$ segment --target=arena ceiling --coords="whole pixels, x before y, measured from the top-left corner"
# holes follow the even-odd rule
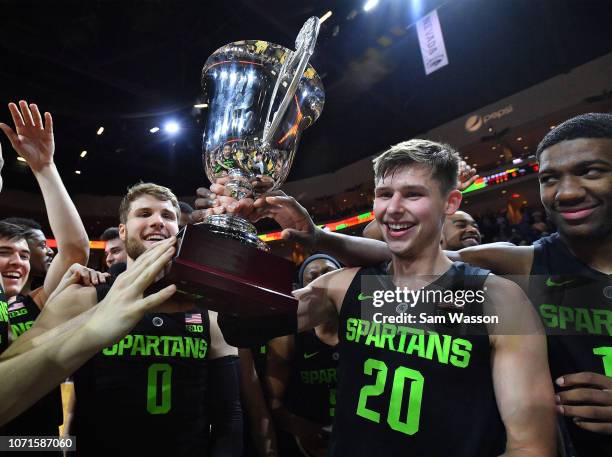
[[[137,180],[149,180],[170,186],[180,195],[188,195],[205,182],[200,156],[202,112],[192,107],[198,101],[201,66],[216,48],[238,39],[262,39],[291,47],[302,23],[311,15],[321,16],[330,9],[334,14],[323,24],[313,62],[326,87],[326,104],[319,122],[305,132],[289,180],[300,179],[335,170],[397,142],[427,130],[545,80],[612,51],[612,7],[608,1],[566,0],[517,0],[502,2],[483,0],[381,0],[376,8],[365,14],[362,0],[312,1],[263,0],[183,1],[5,1],[0,2],[0,121],[9,121],[6,103],[24,98],[55,114],[58,165],[70,191],[116,196]],[[426,77],[413,22],[437,6],[450,64]],[[6,166],[3,172],[6,188],[36,190],[35,181],[2,137]],[[181,133],[173,138],[148,131],[171,117],[182,123]],[[95,134],[102,125],[105,133]]]

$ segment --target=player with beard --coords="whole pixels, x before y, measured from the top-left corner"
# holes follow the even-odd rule
[[[149,286],[173,255],[175,238],[170,239],[156,247],[137,261],[129,274],[123,275],[115,284],[105,299],[97,307],[67,321],[62,313],[63,307],[57,308],[54,301],[69,287],[76,287],[77,283],[91,284],[90,270],[74,263],[61,279],[48,301],[47,306],[32,328],[7,348],[9,340],[7,303],[5,299],[3,277],[5,272],[9,294],[15,295],[22,289],[30,270],[29,249],[22,228],[0,221],[1,244],[0,253],[0,318],[0,415],[1,436],[8,435],[4,426],[29,408],[99,350],[121,337],[141,318],[146,311],[173,312],[183,308],[174,304],[163,305],[177,289],[172,285],[143,299],[141,294]],[[0,171],[4,162],[0,144]],[[0,174],[0,191],[4,181]]]
[[[545,340],[538,326],[538,319],[520,288],[513,283],[466,264],[450,262],[440,249],[440,236],[444,217],[455,212],[461,200],[461,193],[455,189],[458,164],[458,155],[448,147],[424,140],[412,140],[395,146],[375,160],[375,193],[374,212],[386,243],[384,249],[375,241],[329,234],[332,246],[338,241],[350,250],[372,243],[380,261],[391,251],[391,262],[387,270],[378,267],[343,269],[324,275],[296,293],[299,300],[297,327],[301,332],[339,316],[340,353],[336,413],[330,456],[477,455],[506,455],[553,455],[555,447],[552,387],[546,361]],[[363,300],[371,299],[377,283],[387,291],[397,286],[414,288],[417,275],[434,277],[433,288],[487,290],[486,307],[493,306],[501,322],[509,323],[518,316],[525,327],[497,329],[477,327],[478,332],[466,334],[456,327],[435,326],[434,330],[387,324],[384,329],[363,317]],[[281,226],[285,235],[326,244],[306,212],[289,197],[274,196],[262,199],[255,217],[272,216]],[[419,333],[431,338],[464,339],[471,355],[466,365],[444,358],[429,358],[419,342]],[[224,319],[224,335],[242,345],[248,338],[239,332],[245,321]],[[217,211],[249,209],[247,204],[234,202]],[[484,307],[474,306],[464,310],[475,316],[485,314]],[[414,306],[434,312],[443,310],[420,302]],[[465,427],[458,427],[450,417],[460,417]],[[226,191],[214,186],[217,197]],[[387,315],[395,315],[394,303],[387,303],[393,307]]]
[[[111,455],[240,456],[242,426],[238,390],[237,351],[225,343],[216,323],[216,314],[195,308],[187,313],[146,315],[126,337],[99,353],[75,374],[76,408],[74,415],[74,432],[78,440],[78,452],[82,455]],[[127,273],[141,255],[158,243],[177,234],[180,210],[175,195],[167,188],[149,183],[140,183],[130,188],[121,203],[119,232],[127,251]],[[114,277],[106,284],[95,287],[84,287],[64,295],[63,300],[67,310],[73,302],[88,307],[103,299]]]
[[[532,246],[514,246],[508,243],[492,243],[446,253],[454,260],[463,260],[501,274],[530,276],[529,295],[547,328],[550,369],[556,384],[558,411],[563,417],[561,424],[567,455],[602,457],[612,455],[612,370],[610,361],[612,356],[612,314],[610,300],[610,275],[612,271],[612,124],[612,114],[590,113],[571,118],[550,131],[538,146],[540,192],[542,203],[550,219],[557,227],[557,233],[541,239]],[[390,253],[385,243],[323,231],[315,226],[305,209],[289,197],[268,197],[255,202],[256,212],[250,216],[255,219],[274,211],[276,219],[282,222],[284,238],[301,242],[314,249],[329,253],[349,265],[371,265],[389,259]],[[224,192],[221,186],[212,186],[216,199]],[[239,206],[226,205],[230,211]]]

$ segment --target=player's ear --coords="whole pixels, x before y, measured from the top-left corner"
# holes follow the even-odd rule
[[[126,241],[126,235],[127,233],[125,224],[120,223],[118,228],[119,230],[119,236],[121,240],[125,243]]]
[[[462,198],[462,195],[460,191],[456,189],[450,191],[447,197],[445,205],[445,215],[451,215],[455,213],[459,209]]]

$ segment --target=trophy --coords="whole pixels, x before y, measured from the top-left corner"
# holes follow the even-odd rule
[[[320,25],[318,17],[310,17],[297,35],[295,52],[274,43],[251,40],[234,42],[221,47],[208,58],[202,71],[203,102],[208,104],[208,115],[203,135],[203,161],[207,177],[213,182],[220,178],[226,178],[226,186],[237,200],[247,197],[256,197],[280,187],[288,175],[302,131],[314,123],[322,111],[324,100],[323,86],[318,74],[308,63],[314,49]],[[268,253],[269,247],[257,237],[255,226],[237,214],[210,215],[201,223],[185,227],[170,272],[165,279],[177,283],[178,292],[205,301],[204,307],[238,315],[256,315],[288,312],[298,304],[291,294],[294,267],[291,262]]]

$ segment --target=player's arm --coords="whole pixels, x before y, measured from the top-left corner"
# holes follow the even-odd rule
[[[68,321],[29,340],[26,345],[12,345],[0,355],[0,425],[9,421],[27,409],[44,395],[57,386],[90,358],[105,347],[125,335],[142,317],[146,312],[165,311],[160,306],[177,290],[173,284],[143,299],[142,294],[172,257],[174,253],[174,239],[169,239],[144,254],[134,263],[133,268],[119,277],[104,300],[96,306]]]
[[[303,332],[336,319],[339,313],[346,292],[359,268],[344,268],[329,272],[317,278],[304,288],[293,291],[295,297],[299,300],[297,314],[297,332]]]
[[[554,394],[548,366],[546,339],[539,320],[526,296],[517,285],[505,279],[493,276],[486,280],[487,293],[493,304],[493,308],[488,314],[499,316],[500,322],[499,326],[489,328],[492,351],[492,372],[496,398],[501,417],[505,426],[507,439],[504,457],[553,457],[556,452],[556,428],[554,404]]]
[[[73,263],[87,264],[89,253],[89,239],[80,217],[62,181],[54,162],[54,148],[53,121],[50,113],[45,113],[43,121],[37,105],[19,101],[19,108],[14,103],[8,104],[15,127],[15,131],[5,124],[0,124],[0,128],[4,131],[17,153],[26,160],[39,184],[44,200],[49,222],[54,236],[57,242],[58,253],[54,258],[46,275],[44,285],[44,294],[40,294],[35,298],[40,306],[44,305],[46,299],[58,285],[64,274]]]
[[[292,292],[298,300],[297,309],[289,310],[286,313],[272,316],[252,317],[239,317],[228,314],[220,314],[218,320],[224,339],[234,346],[244,348],[260,346],[279,336],[292,334],[310,329],[328,321],[336,316],[344,294],[357,270],[353,269],[343,269],[328,273],[318,278],[306,287]]]
[[[256,370],[252,354],[251,349],[239,349],[241,393],[244,401],[244,408],[248,416],[249,420],[251,438],[257,450],[258,454],[262,457],[276,457],[278,454],[275,429],[273,423],[268,407],[265,400],[260,380]]]
[[[266,384],[268,389],[270,408],[276,425],[281,429],[299,438],[303,443],[308,443],[308,450],[326,449],[327,445],[325,438],[328,434],[320,425],[295,414],[288,410],[283,401],[291,378],[292,363],[295,353],[295,338],[292,334],[274,339],[269,343],[266,370]]]
[[[209,411],[211,426],[211,440],[208,454],[212,457],[240,457],[242,453],[243,442],[242,435],[243,431],[242,410],[240,400],[240,389],[238,352],[236,348],[228,345],[219,329],[216,312],[209,311],[211,342],[209,357],[208,390]]]
[[[283,229],[282,234],[283,239],[295,241],[320,252],[324,252],[336,258],[344,264],[349,266],[374,265],[390,260],[391,256],[386,243],[377,240],[351,236],[324,230],[316,226],[305,208],[297,202],[294,198],[278,192],[278,195],[262,198],[253,203],[256,209],[254,215],[258,217],[273,217]]]
[[[503,242],[498,242],[465,248],[458,251],[444,251],[448,258],[453,261],[462,261],[478,267],[489,269],[498,274],[530,275],[531,267],[533,261],[534,249],[532,246],[517,246],[511,243]]]
[[[94,306],[97,302],[96,290],[93,286],[104,283],[109,276],[107,273],[101,273],[79,264],[73,264],[64,275],[59,284],[47,300],[48,306],[44,307],[31,328],[13,343],[18,345],[14,349],[25,343],[30,339],[60,325]]]
[[[205,210],[197,213],[198,221],[207,214],[238,213],[255,221],[267,217],[275,219],[282,229],[282,238],[297,242],[314,251],[324,252],[336,258],[346,265],[352,266],[363,265],[375,265],[391,259],[390,253],[385,242],[326,231],[316,226],[306,209],[294,198],[286,195],[281,191],[276,191],[258,199],[254,202],[248,199],[237,201],[231,197],[229,191],[225,185],[226,179],[219,179],[215,184],[211,185],[211,194],[198,188],[198,195],[200,199],[195,202],[197,210]],[[212,194],[214,198],[207,198]]]

